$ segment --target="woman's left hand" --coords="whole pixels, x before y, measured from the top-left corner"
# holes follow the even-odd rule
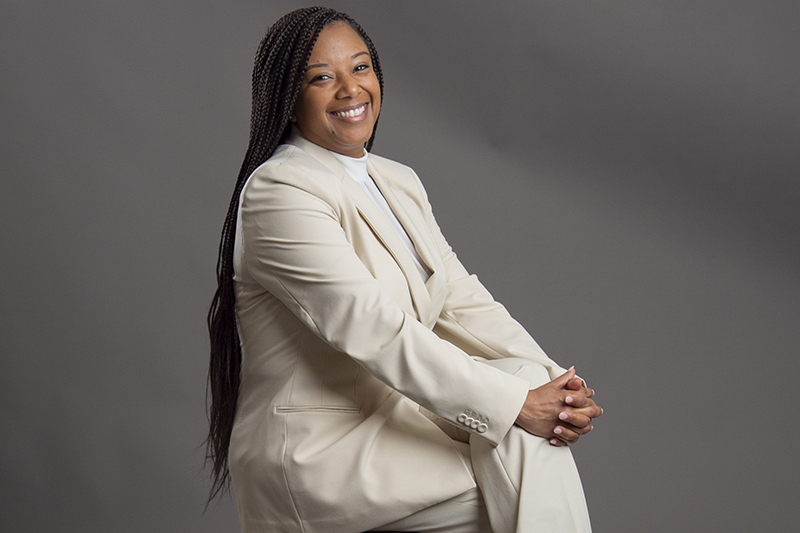
[[[564,446],[577,440],[579,436],[587,433],[593,429],[592,419],[597,417],[597,406],[594,400],[586,401],[576,397],[570,396],[565,397],[565,403],[571,407],[579,409],[564,410],[559,414],[559,418],[564,423],[557,425],[554,429],[555,438],[550,439],[550,443],[555,446]],[[586,393],[584,398],[589,399],[594,396],[595,391],[587,387],[582,379],[576,376],[567,383],[563,390],[580,391]],[[603,410],[599,408],[601,415]]]
[[[575,378],[574,368],[570,368],[566,373],[539,387],[528,391],[528,395],[515,423],[532,434],[548,439],[550,443],[557,446],[577,442],[578,438],[592,429],[591,419],[600,415],[603,410],[591,399],[595,391],[583,386],[582,380]]]

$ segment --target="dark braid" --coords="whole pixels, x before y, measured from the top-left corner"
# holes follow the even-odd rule
[[[346,14],[322,7],[310,7],[296,10],[284,16],[271,26],[260,44],[256,55],[252,79],[252,106],[249,144],[235,186],[223,227],[216,270],[218,286],[207,317],[211,346],[208,386],[211,399],[208,409],[210,426],[206,444],[206,460],[212,463],[212,485],[209,501],[229,487],[228,453],[240,385],[241,352],[235,317],[235,299],[233,277],[233,253],[239,197],[248,176],[271,156],[279,144],[285,141],[291,130],[290,120],[310,55],[321,30],[333,21],[345,21],[361,36],[368,48],[383,98],[383,79],[377,52],[371,40],[360,26]],[[367,150],[371,150],[378,122],[366,146]]]

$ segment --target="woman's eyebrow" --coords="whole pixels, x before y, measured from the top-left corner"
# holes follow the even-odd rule
[[[320,68],[327,67],[330,65],[326,63],[318,63],[316,64],[311,64],[306,67],[307,70],[314,68]],[[351,59],[354,59],[362,55],[368,55],[368,51],[362,51],[356,53],[351,56]]]

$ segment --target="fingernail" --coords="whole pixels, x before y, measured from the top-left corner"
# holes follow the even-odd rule
[[[558,418],[562,420],[566,420],[568,418],[568,414],[565,412],[561,412],[558,416]]]
[[[593,425],[590,425],[590,427],[589,431],[593,430]]]
[[[549,441],[551,445],[556,445],[558,444],[558,440],[554,438]]]
[[[554,429],[554,433],[556,434],[560,434],[562,433],[562,429],[558,427]]]
[[[571,403],[573,402],[573,398],[571,396],[567,396],[565,400],[566,403]]]
[[[603,409],[601,406],[601,416],[603,413]]]
[[[574,370],[575,366],[574,368],[574,365],[572,366],[567,370],[569,371]]]

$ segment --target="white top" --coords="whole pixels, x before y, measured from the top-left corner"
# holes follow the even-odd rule
[[[391,209],[384,197],[368,173],[367,164],[368,154],[365,149],[363,157],[357,158],[351,157],[330,151],[342,165],[351,177],[357,182],[376,205],[391,225],[411,255],[415,265],[424,282],[428,280],[430,274],[422,262],[411,240]]]

